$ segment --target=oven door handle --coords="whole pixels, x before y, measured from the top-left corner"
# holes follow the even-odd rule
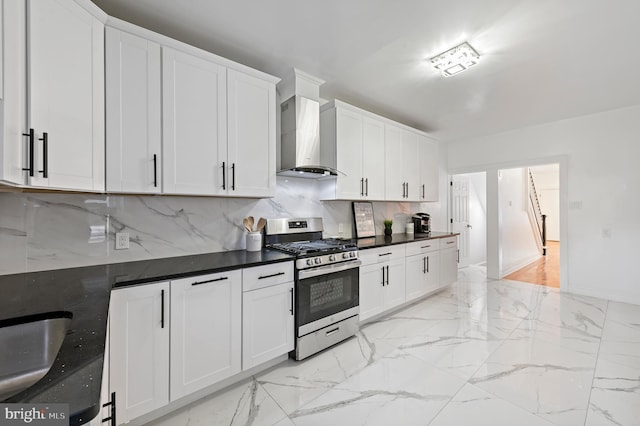
[[[323,266],[306,270],[300,270],[298,274],[299,279],[305,279],[328,274],[336,272],[339,272],[359,267],[363,263],[358,259],[354,260],[335,264]]]

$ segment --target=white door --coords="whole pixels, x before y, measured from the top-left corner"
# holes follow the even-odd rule
[[[362,159],[363,133],[362,135],[363,123],[363,119],[358,113],[345,109],[336,108],[336,146],[337,170],[342,173],[337,177],[336,188],[336,196],[340,199],[351,199],[356,200],[361,199],[363,192]]]
[[[385,178],[385,199],[388,201],[406,201],[406,189],[403,170],[403,143],[402,139],[403,129],[390,125],[385,125],[385,166],[384,170]]]
[[[116,393],[117,421],[123,423],[168,404],[169,397],[169,282],[163,282],[137,286],[114,290],[111,294],[109,320],[109,334],[110,390]]]
[[[226,68],[210,61],[168,48],[162,47],[163,159],[163,188],[165,193],[178,194],[213,195],[226,195],[229,184],[228,180],[230,167],[226,160],[227,156],[227,129]]]
[[[104,191],[104,38],[104,25],[76,3],[62,0],[32,0],[28,2],[29,24],[28,68],[29,102],[29,127],[36,130],[35,154],[36,173],[29,183],[34,186],[94,191]]]
[[[232,70],[227,70],[228,116],[228,161],[231,172],[228,195],[252,197],[265,197],[275,195],[276,136],[275,121],[275,84]]]
[[[263,363],[294,349],[294,306],[293,293],[294,289],[293,282],[288,282],[243,293],[243,330],[242,369],[245,370]]]
[[[411,256],[406,258],[406,300],[409,301],[413,300],[425,294],[427,290],[426,285],[426,277],[425,273],[426,267],[426,254],[424,254]]]
[[[418,147],[420,166],[420,201],[438,201],[439,168],[438,149],[437,143],[432,142],[423,135],[418,135]]]
[[[390,260],[386,266],[386,280],[384,300],[384,309],[386,310],[404,303],[406,299],[405,290],[405,260],[403,256],[401,259]]]
[[[364,178],[364,198],[374,200],[384,200],[385,192],[385,154],[384,123],[365,116],[363,120],[362,166],[362,174]]]
[[[469,265],[470,257],[470,228],[471,230],[469,211],[469,179],[465,176],[456,175],[451,178],[450,184],[451,214],[450,219],[451,231],[460,234],[458,240],[458,247],[460,251],[459,256],[459,267],[464,267]]]
[[[360,267],[359,286],[359,298],[360,320],[363,321],[384,311],[384,301],[386,270],[386,263],[375,263],[373,264]]]
[[[241,286],[241,270],[235,270],[222,273],[205,275],[171,281],[171,301],[170,400],[174,401],[184,396],[220,381],[241,371],[241,305],[242,301]]]
[[[106,28],[106,64],[106,179],[108,192],[161,193],[161,77],[160,46],[148,40],[111,28]]]

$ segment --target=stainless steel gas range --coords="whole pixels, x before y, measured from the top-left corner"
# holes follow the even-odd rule
[[[355,334],[359,328],[359,267],[361,263],[358,257],[357,245],[349,240],[322,238],[323,225],[321,218],[298,218],[294,219],[268,219],[265,229],[265,246],[295,255],[295,321],[296,343],[292,356],[297,360],[301,360],[341,341]]]

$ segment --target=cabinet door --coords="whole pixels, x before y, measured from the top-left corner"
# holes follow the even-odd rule
[[[336,197],[340,199],[361,199],[363,191],[364,178],[362,172],[363,120],[360,114],[343,108],[336,109],[336,148],[337,170],[340,172],[336,180]]]
[[[363,120],[362,169],[362,173],[365,180],[364,189],[364,198],[374,200],[384,200],[385,192],[385,150],[384,127],[383,123],[373,119],[366,117]]]
[[[440,251],[432,251],[434,252],[425,253],[424,256],[426,259],[426,287],[428,293],[439,288],[440,286]]]
[[[228,185],[227,173],[230,166],[226,163],[227,153],[226,102],[226,68],[220,65],[192,55],[162,47],[163,159],[163,192],[177,194],[220,195],[226,194]]]
[[[385,199],[389,201],[406,201],[406,193],[403,166],[403,141],[402,137],[403,133],[402,129],[391,125],[385,125],[385,166],[384,170],[385,178]]]
[[[30,0],[28,4],[29,34],[28,58],[29,62],[28,84],[29,90],[29,127],[34,128],[38,139],[35,151],[36,173],[29,183],[34,186],[93,191],[105,191],[104,172],[105,155],[104,134],[104,26],[88,12],[75,2],[60,0]]]
[[[406,258],[406,300],[409,301],[413,300],[427,293],[426,272],[426,254],[411,256]]]
[[[359,288],[360,320],[363,321],[384,311],[384,295],[386,272],[385,268],[388,263],[377,263],[360,267]]]
[[[117,420],[123,423],[161,407],[167,404],[169,399],[169,283],[163,282],[114,290],[111,295],[109,320],[110,324],[110,369],[110,390],[116,393]]]
[[[171,281],[171,339],[170,400],[174,401],[186,395],[206,387],[241,371],[241,271],[237,270]]]
[[[243,293],[243,318],[242,337],[243,341],[242,366],[243,370],[249,369],[286,353],[294,349],[294,324],[293,293],[294,289],[293,282],[288,282]]]
[[[28,175],[23,169],[29,167],[28,160],[28,139],[22,134],[27,132],[26,121],[26,11],[25,1],[11,0],[2,0],[2,18],[0,31],[4,40],[3,53],[3,77],[4,83],[1,131],[0,140],[0,180],[13,184],[22,185],[26,183]]]
[[[111,28],[106,28],[106,165],[107,192],[161,193],[161,113],[160,46],[148,40]]]
[[[232,70],[227,70],[228,118],[228,162],[231,169],[230,184],[228,195],[248,197],[265,197],[275,195],[276,134],[275,95],[275,84]]]
[[[438,156],[438,147],[437,143],[429,141],[424,135],[418,135],[418,146],[420,166],[420,201],[438,201],[439,171],[438,165],[439,161]]]
[[[404,303],[406,299],[405,290],[405,259],[403,258],[390,261],[387,265],[386,279],[387,281],[385,288],[384,303],[384,310],[390,309]]]
[[[439,287],[443,287],[449,285],[453,283],[457,280],[457,272],[458,252],[456,247],[452,247],[440,251],[440,272]]]
[[[402,139],[402,163],[403,179],[406,184],[406,194],[405,201],[420,201],[420,179],[418,151],[418,134],[412,132],[407,130],[403,130]]]

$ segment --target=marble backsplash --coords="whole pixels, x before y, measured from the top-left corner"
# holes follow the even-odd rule
[[[247,199],[200,197],[35,193],[0,193],[0,275],[15,273],[176,256],[209,252],[244,249],[246,232],[241,223],[243,218],[249,215],[268,218],[321,216],[324,220],[326,236],[338,236],[347,238],[352,236],[352,220],[351,201],[319,201],[318,181],[303,179],[278,177],[276,197],[267,199]],[[394,203],[374,202],[374,213],[378,233],[382,233],[382,221],[387,218],[394,218],[394,232],[403,232],[408,215],[417,211],[428,211],[433,204]],[[130,236],[130,249],[114,251],[116,232],[128,232]]]

